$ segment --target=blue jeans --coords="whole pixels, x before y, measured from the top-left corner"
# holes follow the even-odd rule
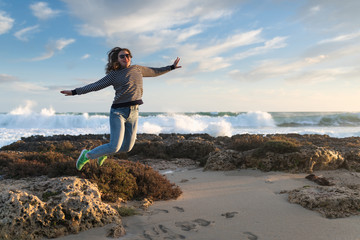
[[[120,108],[111,108],[110,113],[110,142],[106,144],[99,146],[92,150],[87,153],[87,155],[90,159],[94,159],[107,154],[112,154],[118,152],[129,152],[133,147],[135,143],[137,130],[139,109],[138,104],[133,106]]]

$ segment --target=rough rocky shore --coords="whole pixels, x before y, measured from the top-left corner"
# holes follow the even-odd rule
[[[108,161],[118,162],[125,160],[149,165],[156,170],[203,167],[204,171],[224,171],[249,168],[264,171],[281,171],[293,173],[314,173],[313,179],[322,179],[326,186],[308,186],[284,192],[291,203],[296,203],[306,208],[320,212],[324,217],[337,218],[360,214],[360,138],[334,138],[324,135],[299,135],[295,134],[277,135],[236,135],[232,137],[212,137],[206,134],[162,134],[158,135],[140,134],[132,151],[126,154],[122,153],[111,156]],[[73,170],[74,161],[82,148],[92,148],[109,141],[109,135],[86,135],[78,136],[60,135],[51,137],[35,136],[23,139],[0,149],[0,175],[4,178],[0,182],[0,239],[39,239],[43,237],[51,238],[74,233],[113,222],[117,223],[117,228],[112,231],[113,236],[124,234],[119,213],[113,205],[102,201],[101,196],[105,191],[99,188],[99,183],[87,180],[85,176]],[[95,168],[92,164],[88,169]]]
[[[56,178],[38,177],[18,180],[4,180],[0,181],[1,196],[0,201],[1,206],[0,211],[1,226],[0,235],[1,239],[37,239],[43,237],[53,238],[86,230],[90,228],[103,226],[110,223],[116,223],[122,229],[120,214],[112,207],[108,204],[101,201],[100,194],[97,186],[86,179],[82,179],[75,177],[62,177]]]

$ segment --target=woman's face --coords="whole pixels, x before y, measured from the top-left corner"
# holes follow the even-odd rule
[[[128,68],[130,66],[131,62],[131,58],[129,52],[125,50],[123,50],[119,52],[118,56],[118,60],[122,68]]]

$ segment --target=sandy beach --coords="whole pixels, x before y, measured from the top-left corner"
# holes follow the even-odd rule
[[[119,239],[123,240],[138,239],[187,239],[200,240],[235,239],[254,240],[258,239],[271,240],[298,240],[302,239],[323,240],[360,240],[360,216],[354,216],[345,218],[329,219],[322,216],[317,212],[306,209],[297,204],[291,204],[287,199],[287,194],[281,191],[292,190],[299,187],[317,185],[305,178],[306,174],[293,174],[278,172],[263,172],[256,170],[238,170],[222,172],[205,171],[201,168],[189,170],[175,171],[166,175],[168,179],[181,187],[183,194],[176,200],[156,202],[140,215],[122,218],[127,234]],[[59,240],[82,239],[95,240],[108,239],[105,234],[112,226],[108,225],[101,228],[96,228],[74,235],[58,238]],[[340,175],[344,173],[340,171],[333,171],[332,175]]]

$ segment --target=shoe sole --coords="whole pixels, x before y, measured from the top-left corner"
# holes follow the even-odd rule
[[[84,152],[84,151],[88,151],[86,149],[82,150],[82,151],[78,159],[77,158],[76,167],[78,170],[78,166],[77,168],[78,164],[78,163],[82,156]]]

